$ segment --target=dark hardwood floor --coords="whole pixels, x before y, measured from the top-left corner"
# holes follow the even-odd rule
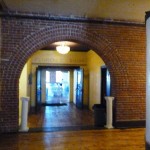
[[[49,128],[69,129],[75,127],[90,127],[94,126],[94,117],[93,112],[87,109],[77,109],[75,105],[72,103],[67,103],[67,105],[57,106],[43,106],[38,114],[29,114],[28,125],[31,131],[33,129],[47,128],[51,129]]]

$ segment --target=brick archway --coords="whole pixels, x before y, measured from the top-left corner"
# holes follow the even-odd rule
[[[119,69],[120,74],[123,74],[122,73],[126,76],[127,71],[126,70],[120,59],[119,54],[117,50],[111,43],[111,41],[107,40],[107,37],[102,36],[98,34],[95,32],[88,32],[86,28],[78,27],[74,25],[68,27],[68,25],[57,25],[57,26],[50,28],[49,27],[45,28],[33,33],[33,34],[29,35],[23,39],[20,43],[15,49],[15,53],[11,55],[9,65],[7,66],[7,70],[9,70],[9,73],[14,75],[17,79],[20,75],[23,67],[29,57],[35,52],[41,48],[43,48],[46,44],[51,43],[58,41],[68,40],[73,41],[75,41],[87,45],[101,57],[107,65],[108,66],[112,76],[113,76],[114,79],[115,77],[113,74],[113,70]],[[126,82],[126,78],[122,80]],[[14,64],[16,64],[15,67],[15,71],[14,68]]]
[[[77,25],[69,24],[62,24],[51,27],[46,27],[39,30],[23,38],[15,48],[13,53],[12,53],[10,57],[10,61],[5,66],[5,72],[3,72],[2,76],[3,80],[1,84],[5,86],[3,93],[2,94],[3,101],[2,99],[2,105],[3,111],[2,109],[1,115],[5,116],[3,124],[0,127],[2,131],[17,131],[18,129],[18,108],[18,103],[19,79],[22,69],[28,58],[35,52],[46,45],[46,44],[58,41],[65,40],[75,41],[81,43],[88,45],[92,49],[101,57],[107,65],[111,74],[113,87],[113,92],[114,96],[118,96],[116,94],[117,77],[115,75],[115,70],[119,70],[118,74],[122,75],[123,74],[121,83],[120,84],[122,85],[122,89],[127,87],[128,86],[126,76],[127,76],[127,72],[123,64],[121,63],[119,55],[117,51],[113,45],[111,45],[111,41],[107,40],[106,36],[102,36],[95,32],[89,32],[88,28],[84,28]],[[7,113],[9,108],[9,114]],[[6,106],[5,104],[7,104],[7,108]],[[8,76],[9,73],[9,78]]]

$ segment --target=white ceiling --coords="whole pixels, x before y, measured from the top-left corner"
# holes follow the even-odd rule
[[[130,21],[137,22],[144,22],[145,18],[145,12],[150,10],[150,0],[0,0],[4,2],[6,6],[9,10],[16,11],[46,13],[50,14],[50,15],[74,17],[81,17],[94,18],[109,19]]]

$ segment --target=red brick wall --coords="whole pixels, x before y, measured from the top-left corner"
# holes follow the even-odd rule
[[[88,45],[92,49],[98,54],[100,55],[108,67],[111,75],[112,85],[112,94],[115,98],[116,116],[116,122],[122,121],[145,120],[145,64],[146,66],[145,57],[145,27],[143,26],[115,24],[99,23],[70,22],[60,21],[54,21],[38,19],[30,19],[10,17],[2,17],[2,58],[7,58],[10,60],[6,62],[2,61],[1,75],[2,89],[0,98],[2,103],[2,110],[0,113],[0,132],[10,132],[17,131],[18,127],[18,89],[19,83],[18,83],[21,72],[28,58],[36,51],[50,43],[62,40],[71,40]]]

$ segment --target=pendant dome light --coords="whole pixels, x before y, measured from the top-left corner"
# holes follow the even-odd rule
[[[62,43],[61,45],[56,47],[57,52],[61,54],[66,54],[70,51],[70,47],[66,45],[64,44],[66,43]]]

